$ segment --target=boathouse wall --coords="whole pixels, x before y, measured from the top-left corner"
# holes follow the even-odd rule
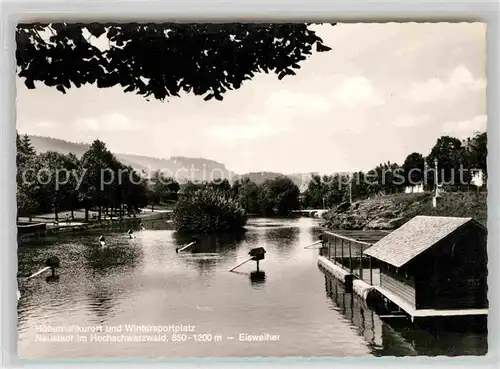
[[[416,291],[416,309],[453,309],[488,308],[487,293],[487,237],[486,230],[479,224],[473,221],[468,223],[448,237],[442,240],[433,247],[417,257],[414,261],[417,266]]]
[[[386,263],[381,263],[380,268],[380,286],[401,297],[413,307],[415,307],[416,303],[415,280],[413,275],[406,268],[398,269]]]

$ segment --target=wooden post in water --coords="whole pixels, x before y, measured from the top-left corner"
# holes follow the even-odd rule
[[[50,267],[51,269],[52,277],[55,277],[55,269],[59,267],[60,267],[60,261],[58,257],[56,256],[52,256],[48,258],[46,262],[47,267]]]
[[[352,243],[349,239],[348,243],[349,241],[349,267],[351,275],[353,273],[352,262],[352,254],[351,247]]]
[[[254,248],[249,251],[250,258],[239,264],[231,269],[230,272],[234,271],[235,269],[248,262],[252,260],[256,261],[257,267],[257,273],[259,270],[259,261],[264,259],[266,251],[263,247],[257,247],[259,248]]]
[[[237,268],[250,261],[253,260],[253,257],[250,258],[239,264],[230,270],[230,272],[231,272]]]

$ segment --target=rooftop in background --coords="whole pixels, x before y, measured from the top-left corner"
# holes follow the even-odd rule
[[[417,216],[382,239],[365,251],[366,255],[370,256],[399,268],[413,259],[464,225],[470,222],[474,222],[484,229],[484,227],[471,218],[451,217],[423,216]]]

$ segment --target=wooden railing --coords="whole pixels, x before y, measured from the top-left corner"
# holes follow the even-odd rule
[[[361,279],[363,279],[363,269],[371,269],[371,258],[364,256],[364,251],[373,244],[342,235],[329,231],[325,231],[324,233],[326,240],[326,250],[323,255],[340,267]],[[371,275],[369,280],[372,280]]]

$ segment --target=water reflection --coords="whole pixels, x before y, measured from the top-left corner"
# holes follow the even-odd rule
[[[88,305],[90,312],[98,318],[96,323],[101,324],[105,323],[113,307],[113,295],[112,290],[105,285],[98,281],[93,285],[91,290],[87,292],[88,300]]]
[[[26,277],[30,276],[41,268],[41,266],[45,264],[47,254],[43,252],[42,248],[25,247],[22,253],[18,255],[18,278]]]
[[[210,255],[205,256],[192,258],[183,258],[190,267],[196,270],[201,277],[208,276],[214,276],[217,268],[217,260],[214,256]]]
[[[460,333],[443,331],[435,332],[417,327],[405,319],[395,320],[384,322],[372,311],[366,305],[361,299],[351,293],[347,293],[341,283],[336,279],[325,273],[325,282],[326,294],[334,303],[333,308],[339,310],[343,315],[366,341],[373,354],[377,356],[414,356],[418,355],[433,356],[443,355],[447,356],[470,355],[485,355],[487,351],[487,336],[481,333],[465,332]]]
[[[228,252],[236,250],[241,243],[245,241],[246,235],[246,230],[244,230],[221,234],[211,234],[207,235],[201,234],[191,234],[179,232],[174,232],[173,235],[176,246],[180,247],[190,242],[194,239],[197,241],[195,247],[189,249],[193,252],[207,253],[220,251],[228,253]]]
[[[55,276],[50,275],[45,278],[45,281],[48,283],[54,283],[59,282],[60,278],[60,276],[58,275],[53,275]]]
[[[466,329],[470,327],[466,327],[463,322],[461,324],[466,331],[459,332],[455,331],[426,329],[413,327],[406,324],[391,324],[392,330],[412,345],[419,355],[434,356],[444,355],[449,356],[474,355],[475,356],[482,355],[486,355],[488,351],[488,346],[487,335],[482,332]]]
[[[99,274],[106,274],[112,271],[113,268],[123,267],[132,268],[138,265],[142,256],[141,249],[130,243],[118,243],[114,242],[110,243],[108,240],[108,246],[105,248],[101,248],[97,245],[93,245],[86,248],[85,253],[85,259],[92,270]],[[130,240],[131,243],[134,240]]]
[[[266,275],[265,271],[259,270],[260,271],[255,270],[248,273],[249,272],[232,271],[231,273],[235,275],[240,275],[240,276],[248,278],[250,282],[253,289],[261,289],[263,288],[266,281]]]
[[[20,272],[27,275],[43,266],[48,256],[55,255],[60,258],[59,281],[48,283],[45,278],[19,279],[23,295],[18,304],[19,352],[23,358],[126,356],[156,358],[160,356],[204,357],[211,356],[312,356],[413,355],[442,351],[446,353],[484,352],[486,337],[435,335],[384,323],[359,300],[344,290],[333,278],[326,278],[317,268],[317,250],[303,250],[304,246],[317,240],[317,224],[311,219],[280,220],[281,226],[254,227],[242,233],[219,236],[199,236],[199,250],[175,254],[175,249],[191,238],[167,229],[138,231],[135,239],[126,239],[126,231],[106,235],[107,251],[95,247],[99,232],[65,236],[50,245],[21,248],[19,252]],[[210,332],[235,337],[242,332],[261,334],[262,330],[282,335],[278,342],[256,342],[247,346],[235,341],[217,345],[196,345],[191,342],[179,343],[166,350],[164,345],[125,342],[114,344],[65,344],[36,342],[35,327],[40,324],[59,326],[73,323],[84,325],[105,324],[111,326],[130,324],[160,325],[167,324],[194,324],[201,333]],[[263,246],[268,252],[260,265],[264,269],[257,271],[255,261],[251,261],[231,273],[230,269],[248,259],[250,249]],[[265,219],[262,224],[273,224]]]
[[[267,243],[274,246],[274,250],[281,256],[288,255],[295,246],[298,240],[300,231],[297,227],[283,227],[266,229],[265,234],[265,238]]]
[[[266,275],[264,271],[254,271],[250,273],[250,278],[252,286],[259,288],[260,287],[265,283],[266,279]]]
[[[225,234],[195,235],[176,232],[173,233],[174,243],[176,247],[181,247],[191,242],[195,239],[196,243],[191,247],[184,251],[180,252],[177,256],[182,260],[190,267],[198,271],[199,275],[214,275],[220,260],[225,263],[229,260],[236,260],[236,251],[243,242],[249,242],[246,238],[246,230],[235,232]]]

